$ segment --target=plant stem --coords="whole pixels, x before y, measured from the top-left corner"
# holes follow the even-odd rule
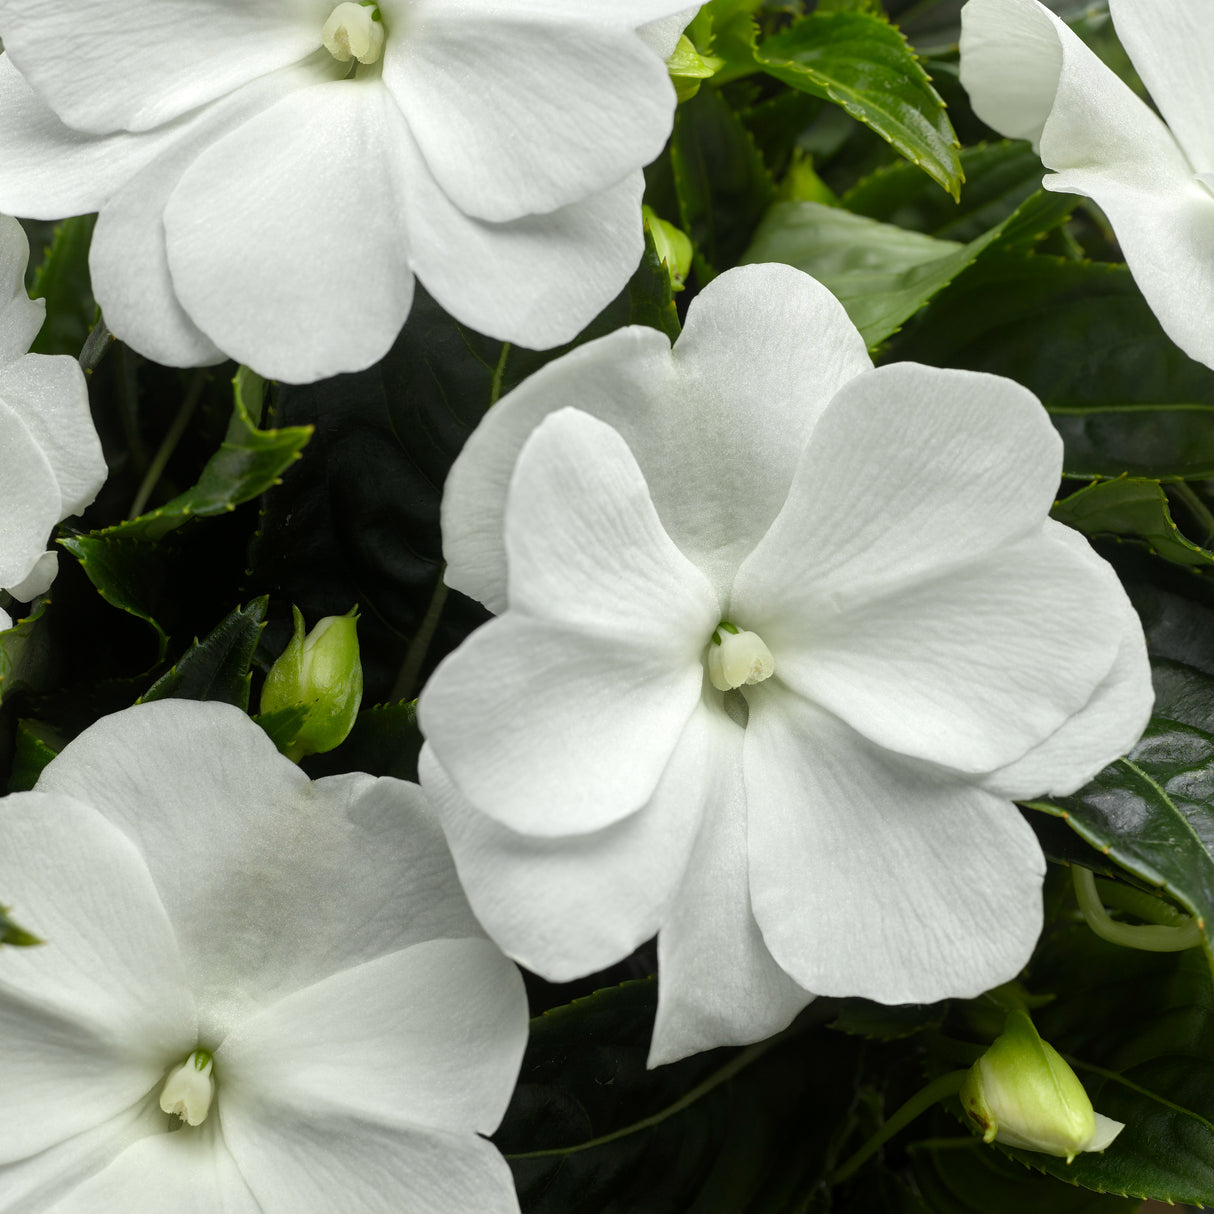
[[[1143,925],[1125,924],[1112,919],[1102,902],[1096,888],[1094,873],[1078,865],[1072,865],[1073,880],[1078,904],[1087,924],[1096,935],[1113,944],[1141,950],[1159,952],[1182,951],[1199,945],[1204,937],[1198,921],[1191,919],[1181,925],[1169,926],[1159,924]]]
[[[128,521],[137,518],[143,511],[177,445],[183,436],[190,419],[198,404],[209,375],[207,368],[200,368],[194,375],[179,409],[147,469],[130,507],[127,517]]]

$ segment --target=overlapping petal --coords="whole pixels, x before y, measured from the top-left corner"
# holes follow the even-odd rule
[[[18,583],[28,576],[44,547],[46,538],[62,516],[62,501],[51,466],[17,412],[0,400],[0,450],[3,454],[4,475],[0,477],[0,587]]]
[[[0,367],[26,354],[43,324],[45,317],[45,301],[33,301],[25,294],[24,279],[29,250],[27,239],[19,223],[8,215],[0,215]],[[0,70],[4,61],[0,57]]]

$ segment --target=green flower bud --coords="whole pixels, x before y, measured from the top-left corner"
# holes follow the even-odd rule
[[[357,635],[357,607],[345,615],[323,617],[305,637],[302,612],[293,606],[295,629],[290,643],[268,673],[260,700],[261,716],[305,710],[291,738],[275,737],[286,756],[296,761],[309,754],[325,752],[341,744],[352,729],[362,697],[363,679]]]
[[[657,217],[656,213],[647,205],[642,207],[643,220],[653,239],[657,255],[666,268],[671,280],[672,291],[676,293],[684,289],[684,281],[691,268],[693,252],[692,242],[685,233],[672,224]]]
[[[965,1111],[987,1142],[1065,1157],[1068,1163],[1081,1151],[1103,1151],[1124,1128],[1123,1124],[1095,1113],[1083,1085],[1062,1057],[1039,1036],[1027,1012],[1014,1009],[1006,1018],[1004,1031],[972,1067],[959,1094]]]
[[[675,87],[678,102],[684,102],[696,94],[703,80],[711,78],[724,64],[724,59],[711,55],[701,54],[689,38],[684,34],[680,38],[674,51],[666,62],[671,79]]]

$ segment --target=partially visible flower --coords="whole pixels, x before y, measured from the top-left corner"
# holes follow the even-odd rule
[[[641,168],[661,151],[671,128],[676,97],[664,62],[690,15],[684,0],[379,0],[378,4],[307,0],[98,0],[64,7],[33,0],[0,0],[0,208],[36,218],[100,211],[90,258],[93,286],[111,329],[141,353],[169,365],[193,365],[232,356],[270,377],[299,382],[370,366],[386,353],[410,311],[416,277],[449,313],[485,334],[540,349],[571,339],[623,286],[642,255]]]
[[[1017,1009],[1008,1014],[1004,1031],[972,1067],[959,1095],[963,1109],[988,1142],[1064,1157],[1070,1162],[1078,1152],[1105,1150],[1123,1129],[1125,1124],[1095,1113],[1088,1095],[1072,1069],[1050,1044],[1042,1040],[1027,1012]]]
[[[78,737],[46,768],[35,790],[0,800],[0,889],[46,944],[0,954],[0,1213],[123,1214],[155,1210],[242,1214],[395,1214],[518,1214],[510,1168],[489,1142],[515,1084],[527,1032],[527,1004],[518,970],[484,937],[467,906],[432,811],[416,785],[354,773],[312,782],[238,709],[211,702],[159,701],[104,718]]]
[[[1107,67],[1062,20],[1036,0],[969,0],[962,12],[960,77],[980,118],[1007,137],[1029,139],[1051,172],[1042,182],[1048,190],[1090,196],[1108,216],[1134,279],[1168,335],[1190,356],[1214,367],[1214,70],[1214,24],[1208,0],[1110,0],[1109,9],[1119,37],[1164,121]]]
[[[56,525],[65,517],[85,510],[104,483],[107,471],[89,409],[87,385],[78,362],[69,356],[46,356],[27,353],[44,322],[45,301],[30,301],[23,286],[29,251],[26,236],[16,220],[0,214],[0,587],[22,602],[45,592],[56,574],[56,554],[47,551],[47,542]],[[9,628],[12,619],[0,609],[0,627]]]
[[[651,1059],[658,1063],[710,1046],[754,1041],[781,1029],[814,993],[913,1003],[978,993],[1015,975],[1028,958],[1041,925],[1042,850],[1012,799],[1073,790],[1138,739],[1153,698],[1141,627],[1113,571],[1078,534],[1048,519],[1060,473],[1061,443],[1040,403],[1018,384],[993,376],[901,364],[875,369],[842,306],[816,281],[786,266],[759,265],[726,272],[696,297],[675,347],[652,328],[626,328],[552,362],[491,409],[458,458],[444,489],[443,523],[448,582],[500,612],[440,665],[420,697],[423,783],[438,805],[472,906],[495,940],[529,967],[558,981],[603,968],[658,934],[659,1008]]]

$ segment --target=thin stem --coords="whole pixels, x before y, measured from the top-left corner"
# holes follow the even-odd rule
[[[438,625],[449,591],[443,579],[444,566],[439,572],[438,579],[425,615],[410,643],[393,688],[391,698],[395,702],[414,698],[420,674]]]
[[[506,366],[512,348],[510,342],[503,342],[498,361],[494,369],[492,378],[489,405],[493,406],[501,396]]]
[[[1208,547],[1214,538],[1214,515],[1193,488],[1184,481],[1171,483],[1168,487],[1185,505],[1194,519],[1204,530],[1204,537],[1201,541],[1201,547]]]
[[[853,1175],[866,1160],[887,1141],[938,1102],[959,1092],[968,1074],[964,1069],[947,1073],[932,1081],[908,1100],[854,1153],[830,1177],[831,1184],[840,1183]]]
[[[1094,933],[1108,942],[1125,947],[1154,952],[1182,951],[1200,945],[1203,937],[1202,929],[1194,919],[1178,926],[1124,924],[1112,919],[1102,902],[1096,888],[1094,873],[1078,865],[1072,865],[1073,880],[1078,904],[1086,922]]]
[[[127,516],[128,521],[137,518],[144,510],[174,451],[184,434],[193,413],[198,404],[209,375],[207,368],[202,368],[195,373],[180,407],[161,443],[150,463],[133,500]]]
[[[78,361],[86,375],[91,375],[113,343],[114,337],[106,325],[104,317],[100,317],[89,333],[79,356]]]

